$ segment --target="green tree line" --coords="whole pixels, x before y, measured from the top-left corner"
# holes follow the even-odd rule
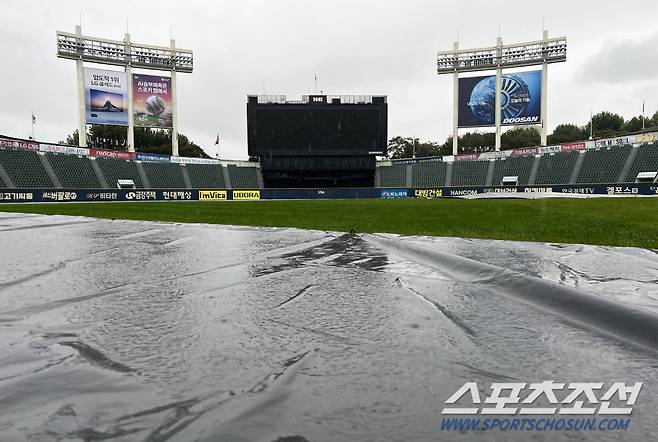
[[[401,158],[412,158],[415,152],[415,157],[452,155],[452,136],[447,138],[443,144],[436,142],[426,141],[422,142],[417,138],[397,136],[389,140],[388,147],[389,157],[394,159]],[[642,117],[640,116],[625,120],[622,116],[607,111],[603,111],[592,116],[593,137],[598,138],[608,138],[627,133],[638,131],[642,129]],[[501,136],[501,149],[505,150],[525,147],[536,146],[540,145],[540,133],[536,127],[517,127],[504,132]],[[590,122],[583,126],[579,126],[575,124],[559,124],[546,139],[549,145],[580,141],[588,139],[590,135]],[[495,145],[495,132],[467,132],[459,137],[460,152],[473,152],[487,150]],[[658,111],[651,117],[645,117],[645,128],[658,128]]]
[[[138,152],[164,154],[171,154],[171,130],[166,130],[138,127],[134,127],[135,150]],[[127,128],[122,126],[96,125],[91,125],[88,130],[87,137],[91,146],[100,148],[117,149],[126,148]],[[187,157],[210,158],[203,150],[203,149],[190,140],[184,135],[179,133],[178,137],[179,155]],[[77,130],[59,143],[64,144],[78,146],[79,134]]]

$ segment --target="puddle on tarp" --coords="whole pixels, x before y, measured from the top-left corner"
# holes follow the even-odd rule
[[[301,230],[98,220],[76,217],[0,214],[0,440],[162,441],[167,440],[275,441],[488,440],[619,440],[648,440],[656,431],[658,356],[581,328],[529,306],[452,277],[448,272],[403,258],[360,236]],[[483,391],[493,382],[543,382],[645,382],[627,432],[516,432],[460,433],[439,430],[444,401],[467,381],[476,381]],[[560,284],[649,311],[658,312],[658,255],[648,250],[586,246],[436,238],[402,237],[398,240],[423,245]]]

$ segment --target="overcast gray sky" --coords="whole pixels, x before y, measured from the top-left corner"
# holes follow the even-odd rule
[[[639,114],[644,99],[650,116],[658,107],[658,2],[652,0],[520,2],[516,1],[332,0],[147,1],[89,1],[3,0],[0,15],[0,41],[3,49],[0,134],[26,138],[30,132],[30,108],[37,116],[36,139],[57,142],[76,128],[75,62],[56,58],[56,30],[73,32],[82,15],[82,31],[87,35],[121,40],[128,24],[133,42],[168,46],[170,29],[178,46],[194,50],[194,74],[178,74],[179,130],[214,156],[214,135],[220,133],[222,158],[246,159],[246,95],[250,93],[284,94],[293,99],[313,91],[313,75],[318,75],[318,88],[329,94],[386,94],[389,102],[389,137],[401,135],[442,142],[451,134],[452,108],[452,76],[438,77],[435,71],[436,51],[450,49],[458,34],[461,48],[494,45],[499,28],[504,44],[541,38],[542,19],[551,36],[568,36],[568,62],[549,66],[548,85],[548,133],[560,122],[586,123],[591,111],[612,110],[628,118]]]

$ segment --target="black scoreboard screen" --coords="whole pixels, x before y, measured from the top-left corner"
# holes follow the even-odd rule
[[[261,103],[251,100],[247,103],[248,152],[251,157],[278,156],[320,156],[343,155],[386,155],[387,137],[387,106],[384,97],[374,97],[371,103],[344,104],[334,100],[327,102],[326,96],[310,96],[307,103]]]

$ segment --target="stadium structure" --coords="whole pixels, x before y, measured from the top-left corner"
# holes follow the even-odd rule
[[[289,160],[274,156],[256,161],[231,161],[180,157],[67,146],[0,136],[0,200],[7,202],[67,201],[267,199],[340,198],[390,198],[454,196],[500,192],[510,193],[551,192],[590,194],[631,194],[658,195],[658,186],[655,182],[658,169],[658,132],[647,132],[615,138],[556,145],[450,156],[397,160],[373,161],[374,187],[315,187],[317,174],[302,188],[276,188],[279,179],[273,166],[284,162],[284,173],[290,172]],[[351,167],[341,167],[341,161],[353,161],[350,156],[333,159],[339,164],[332,170],[331,181],[343,173],[348,183],[353,171]],[[301,182],[310,169],[303,165],[305,156],[295,157],[298,175],[286,179]],[[326,184],[327,175],[321,181]]]

